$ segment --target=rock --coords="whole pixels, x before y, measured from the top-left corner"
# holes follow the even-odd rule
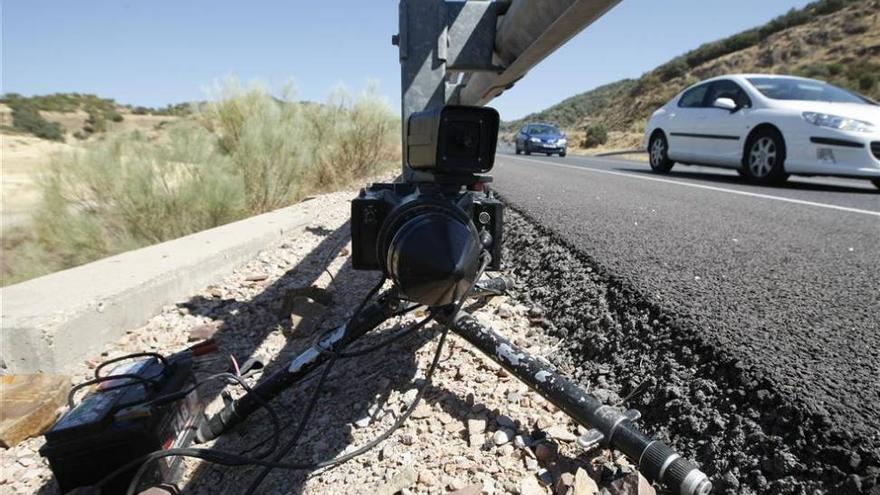
[[[480,434],[470,435],[468,437],[468,446],[475,448],[479,448],[483,446],[485,442],[485,437],[481,432]]]
[[[432,415],[432,411],[430,407],[426,404],[422,402],[416,408],[413,412],[410,417],[416,419],[426,419]]]
[[[503,428],[514,429],[516,428],[516,424],[511,418],[507,416],[502,414],[497,416],[495,420],[498,425]]]
[[[512,433],[508,430],[504,429],[499,429],[494,433],[493,438],[493,443],[497,446],[503,445],[507,443],[511,440]]]
[[[553,481],[553,477],[549,470],[545,469],[540,469],[537,474],[538,479],[540,483],[544,486],[548,486],[552,485]]]
[[[431,471],[427,470],[423,470],[419,473],[418,482],[421,484],[429,487],[434,486],[438,483],[438,479]]]
[[[418,476],[412,466],[407,465],[392,477],[388,482],[381,486],[375,491],[376,495],[393,495],[411,486],[415,483]]]
[[[191,342],[211,339],[215,335],[219,328],[216,324],[202,324],[191,328],[188,334],[188,340]]]
[[[612,482],[607,487],[608,492],[612,495],[656,495],[656,492],[647,480],[637,472],[633,472]]]
[[[548,492],[543,488],[535,477],[530,475],[521,480],[519,487],[519,493],[522,495],[544,495]]]
[[[371,422],[372,418],[368,415],[357,420],[353,423],[356,427],[360,428],[364,428],[368,426]]]
[[[408,432],[405,432],[400,435],[400,442],[404,445],[410,446],[414,444],[416,442],[416,438],[415,437],[412,433]]]
[[[525,467],[530,471],[537,471],[540,467],[540,466],[537,460],[531,457],[526,457],[525,460]]]
[[[573,474],[566,472],[567,473],[562,473],[560,476],[560,481],[566,486],[570,487],[574,485],[575,478]]]
[[[523,449],[531,444],[531,439],[523,436],[524,435],[516,435],[514,438],[514,445],[516,448]]]
[[[282,304],[281,314],[280,318],[289,318],[291,323],[290,330],[291,334],[306,335],[312,334],[317,327],[321,322],[328,310],[326,306],[318,301],[316,291],[309,291],[309,295],[302,294],[306,289],[296,289],[287,293]]]
[[[473,419],[467,419],[467,426],[469,435],[473,435],[480,434],[484,432],[486,428],[486,420],[482,418],[477,418]]]
[[[551,437],[557,440],[568,442],[576,441],[577,436],[573,433],[567,428],[560,425],[555,425],[547,428],[546,433]]]
[[[386,460],[391,459],[394,453],[393,448],[391,445],[386,444],[382,449],[380,452],[380,459],[382,460]]]
[[[13,447],[24,439],[40,435],[53,425],[58,415],[58,410],[65,402],[70,386],[70,377],[62,375],[42,374],[28,374],[26,375],[8,375],[0,376],[0,426],[0,443],[5,447]]]
[[[212,297],[217,298],[222,298],[223,296],[223,292],[221,289],[217,288],[213,288],[209,290],[209,293]]]
[[[459,489],[458,489],[451,493],[451,495],[479,495],[482,490],[482,484],[471,484]]]
[[[557,449],[555,445],[548,442],[540,442],[535,448],[535,455],[538,461],[539,461],[543,464],[550,464],[556,461],[558,457]]]
[[[249,282],[257,282],[266,280],[270,276],[263,272],[255,272],[248,274],[244,279]]]
[[[597,495],[599,492],[599,488],[595,481],[582,469],[578,468],[575,474],[573,489],[571,495]]]
[[[514,446],[508,443],[498,448],[498,455],[502,456],[503,457],[510,456],[515,450]]]
[[[453,478],[448,484],[448,488],[453,491],[461,490],[467,486],[466,482],[457,478]]]
[[[509,304],[503,303],[498,307],[497,312],[498,316],[505,319],[513,317],[513,308]]]

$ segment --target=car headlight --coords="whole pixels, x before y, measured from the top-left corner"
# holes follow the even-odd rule
[[[540,143],[542,139],[533,137],[533,138],[530,139],[531,142],[536,143]]]
[[[563,138],[558,140],[557,143],[560,146],[564,146],[567,144],[567,140]]]
[[[863,121],[840,116],[814,112],[803,112],[802,116],[808,122],[814,125],[824,127],[847,131],[864,132],[870,132],[874,130],[873,124]]]

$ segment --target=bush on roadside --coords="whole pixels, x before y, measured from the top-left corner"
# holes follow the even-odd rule
[[[86,135],[106,132],[107,128],[106,120],[103,114],[94,109],[88,109],[88,114],[83,130]]]
[[[684,59],[678,58],[658,68],[657,72],[662,83],[675,78],[681,77],[687,74],[689,67],[687,62]]]
[[[16,101],[10,104],[12,111],[12,127],[21,131],[29,133],[41,138],[56,141],[64,141],[64,135],[60,125],[46,120],[33,105],[23,101]]]
[[[582,147],[587,148],[591,148],[606,144],[608,140],[608,132],[606,127],[601,124],[586,126],[585,135],[582,143]]]
[[[166,138],[154,142],[138,133],[110,135],[107,139],[86,144],[83,150],[54,156],[49,170],[40,180],[42,199],[34,215],[30,233],[11,244],[4,238],[4,272],[4,284],[63,269],[138,247],[168,240],[291,204],[306,195],[360,182],[395,165],[399,159],[399,131],[392,110],[372,92],[353,99],[340,92],[326,105],[299,103],[290,97],[276,98],[261,88],[245,89],[230,83],[219,98],[203,107],[194,117],[166,126]]]

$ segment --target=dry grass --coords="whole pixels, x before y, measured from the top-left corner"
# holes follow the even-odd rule
[[[6,231],[3,240],[3,285],[13,283],[135,248],[163,241],[292,204],[308,194],[336,189],[390,170],[399,161],[399,129],[393,111],[371,91],[354,98],[340,92],[326,104],[302,104],[290,97],[276,98],[260,87],[244,88],[231,82],[205,107],[190,117],[165,126],[161,139],[138,130],[113,133],[70,150],[55,154],[39,179],[40,200],[33,208],[30,224]]]

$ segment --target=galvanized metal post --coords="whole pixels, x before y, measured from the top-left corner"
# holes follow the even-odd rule
[[[450,102],[455,103],[457,83],[447,81],[451,73],[494,70],[498,69],[492,63],[497,15],[502,5],[484,0],[474,0],[466,2],[448,2],[444,0],[399,0],[399,34],[392,39],[399,47],[399,55],[401,66],[401,107],[403,158],[402,170],[404,179],[412,182],[427,181],[431,179],[430,173],[411,170],[407,165],[407,129],[409,118],[413,113],[441,107]]]
[[[396,39],[399,49],[401,68],[401,83],[402,99],[401,104],[403,159],[402,169],[404,180],[417,182],[420,174],[407,167],[407,126],[409,117],[412,113],[435,107],[442,107],[445,103],[445,91],[446,63],[439,57],[438,48],[441,33],[446,27],[445,2],[436,0],[401,0],[399,6],[399,34]]]

